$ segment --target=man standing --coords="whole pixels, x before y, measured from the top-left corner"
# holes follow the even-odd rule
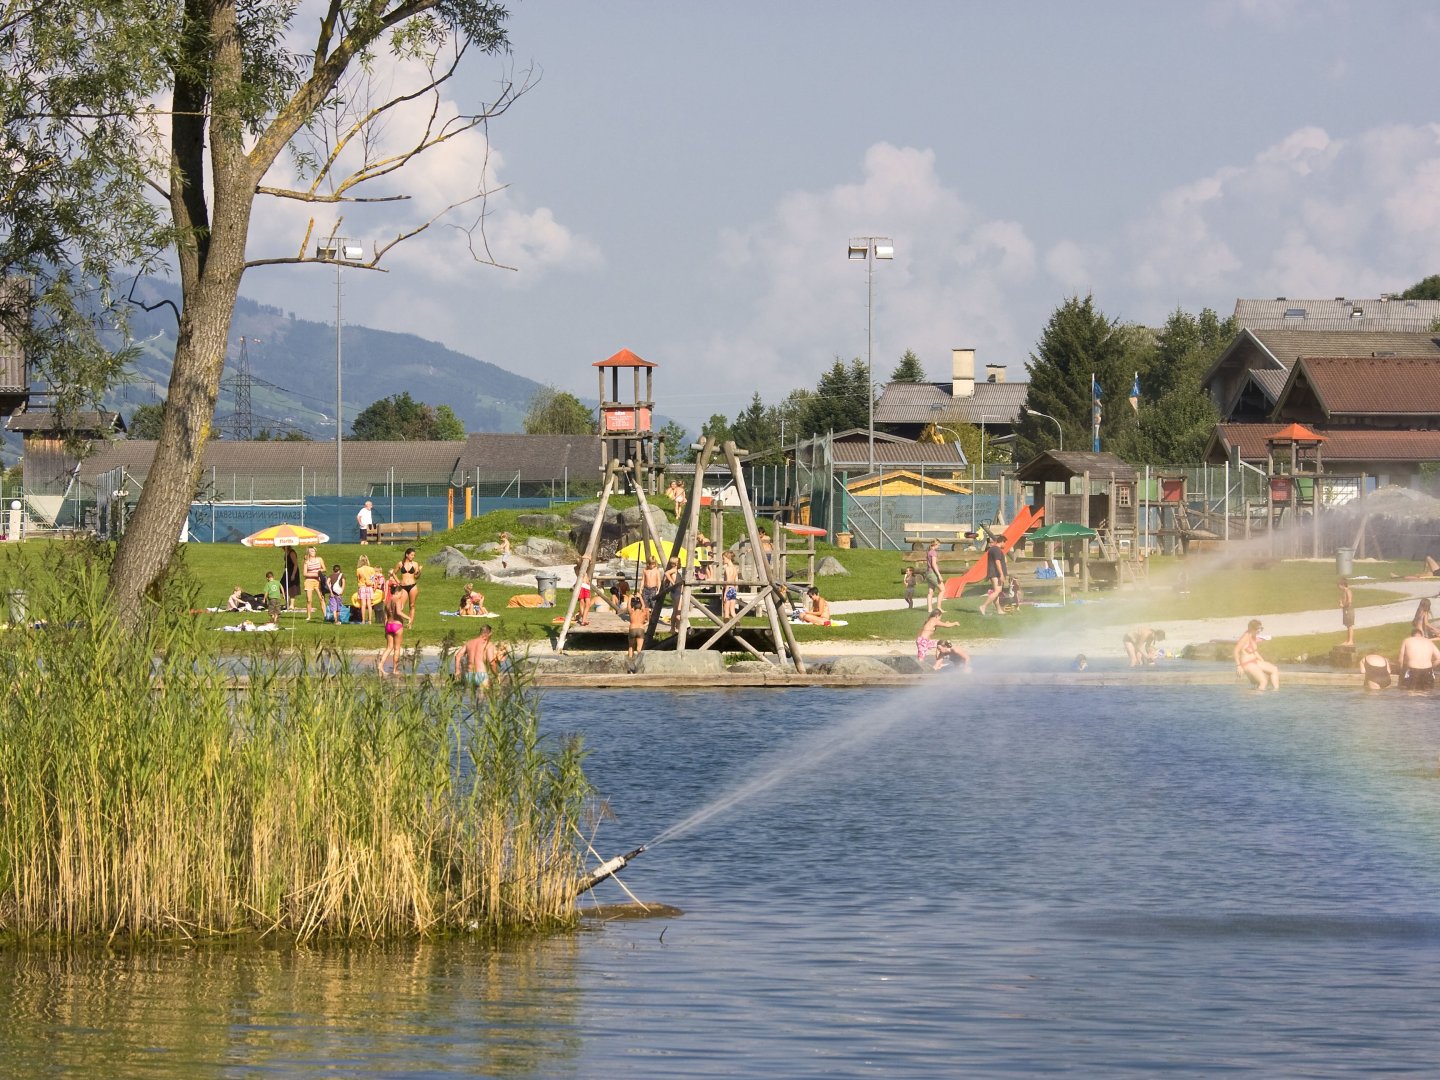
[[[1435,666],[1440,663],[1440,649],[1433,640],[1427,637],[1421,627],[1412,627],[1412,634],[1402,643],[1399,654],[1400,675],[1399,686],[1408,690],[1431,690],[1435,684]]]
[[[650,618],[651,610],[643,596],[631,593],[629,597],[626,613],[627,621],[627,670],[633,673],[643,648]]]
[[[485,626],[476,637],[470,640],[456,653],[454,667],[455,678],[471,687],[479,694],[487,685],[498,662],[497,650],[491,645],[492,626]]]
[[[1007,560],[999,537],[991,533],[989,537],[987,549],[985,553],[986,565],[986,573],[990,588],[978,609],[979,614],[983,615],[987,614],[987,607],[993,602],[998,601],[1008,574]]]
[[[1354,642],[1354,613],[1352,592],[1346,577],[1339,577],[1338,582],[1339,604],[1341,609],[1342,623],[1346,630],[1347,636],[1344,645],[1353,646]]]
[[[362,545],[368,544],[373,525],[373,502],[367,499],[356,515],[357,524],[360,535],[360,541]]]

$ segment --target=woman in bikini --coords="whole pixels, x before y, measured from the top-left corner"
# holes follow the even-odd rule
[[[955,627],[959,625],[956,621],[943,620],[943,612],[935,611],[930,613],[916,638],[916,654],[917,660],[922,666],[931,663],[928,656],[936,647],[934,632],[939,627]]]
[[[1268,689],[1279,690],[1279,671],[1276,665],[1263,659],[1258,650],[1258,635],[1264,629],[1259,619],[1251,619],[1248,624],[1247,631],[1238,639],[1234,651],[1237,673],[1242,674],[1255,684],[1256,692]]]
[[[415,558],[415,548],[406,548],[401,561],[391,572],[397,583],[392,587],[392,597],[396,614],[404,619],[407,625],[413,626],[414,616],[418,599],[418,578],[423,570]]]

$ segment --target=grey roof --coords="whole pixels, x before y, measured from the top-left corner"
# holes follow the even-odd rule
[[[519,473],[524,480],[561,479],[567,476],[599,476],[601,467],[601,439],[592,435],[537,435],[476,433],[468,436],[464,446],[462,466],[473,475],[477,470],[482,477],[502,477]]]
[[[918,383],[890,382],[875,403],[875,422],[880,423],[903,424],[926,424],[938,422],[995,423],[1012,423],[1019,415],[1028,394],[1029,382],[975,382],[973,397],[952,397],[952,385],[949,381],[942,383]]]
[[[69,431],[74,431],[82,435],[93,433],[108,433],[124,429],[119,413],[106,411],[102,412],[89,411],[77,413],[68,417],[68,426],[62,425],[58,414],[49,408],[16,413],[10,416],[6,425],[7,430],[19,432],[51,433],[59,435]]]
[[[1134,480],[1137,474],[1134,467],[1115,455],[1106,452],[1053,450],[1044,452],[1019,468],[1015,475],[1018,481],[1027,483],[1063,481],[1089,473],[1093,482],[1111,479]]]
[[[1281,298],[1265,300],[1237,299],[1234,316],[1242,327],[1257,330],[1294,330],[1312,332],[1319,331],[1426,332],[1440,317],[1440,300],[1404,300],[1387,296],[1378,298],[1293,299]]]
[[[968,463],[960,446],[955,443],[940,444],[920,443],[908,440],[882,439],[878,436],[875,442],[875,458],[877,466],[886,468],[911,467],[968,468]],[[832,460],[836,468],[849,471],[855,468],[867,469],[869,461],[869,441],[836,441],[832,445]]]
[[[1250,380],[1256,384],[1268,399],[1272,403],[1278,400],[1288,380],[1288,376],[1286,372],[1278,370],[1265,370],[1255,369],[1248,372]]]

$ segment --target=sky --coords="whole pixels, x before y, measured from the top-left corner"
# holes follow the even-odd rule
[[[1090,294],[1109,317],[1159,326],[1173,310],[1230,312],[1237,297],[1364,297],[1401,289],[1440,269],[1440,100],[1433,88],[1440,5],[1396,0],[1208,0],[1128,3],[797,0],[704,4],[682,0],[514,0],[507,58],[469,58],[445,92],[445,107],[472,110],[509,75],[533,84],[487,131],[455,139],[386,183],[410,201],[348,206],[339,231],[371,245],[426,220],[450,201],[488,186],[484,236],[497,267],[474,262],[464,230],[477,216],[472,204],[386,254],[386,274],[345,271],[343,320],[433,338],[464,353],[590,399],[597,393],[593,364],[624,347],[655,363],[656,409],[695,430],[712,412],[734,417],[758,391],[767,405],[814,383],[836,358],[867,358],[867,317],[873,317],[873,378],[882,382],[911,348],[935,381],[949,378],[951,347],[968,347],[1018,380],[1050,314],[1069,296]],[[241,293],[311,319],[334,319],[335,277],[323,266],[252,269]],[[309,208],[257,206],[249,256],[295,251]],[[893,238],[895,259],[876,263],[868,306],[866,263],[846,260],[848,239],[868,234]],[[397,146],[413,132],[414,115],[392,119],[382,138]],[[331,229],[334,212],[319,207],[316,227]]]

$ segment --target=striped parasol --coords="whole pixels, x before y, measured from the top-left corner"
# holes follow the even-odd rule
[[[327,534],[302,525],[278,524],[260,530],[242,539],[241,544],[248,547],[266,548],[295,547],[320,544],[328,542],[329,538]]]

